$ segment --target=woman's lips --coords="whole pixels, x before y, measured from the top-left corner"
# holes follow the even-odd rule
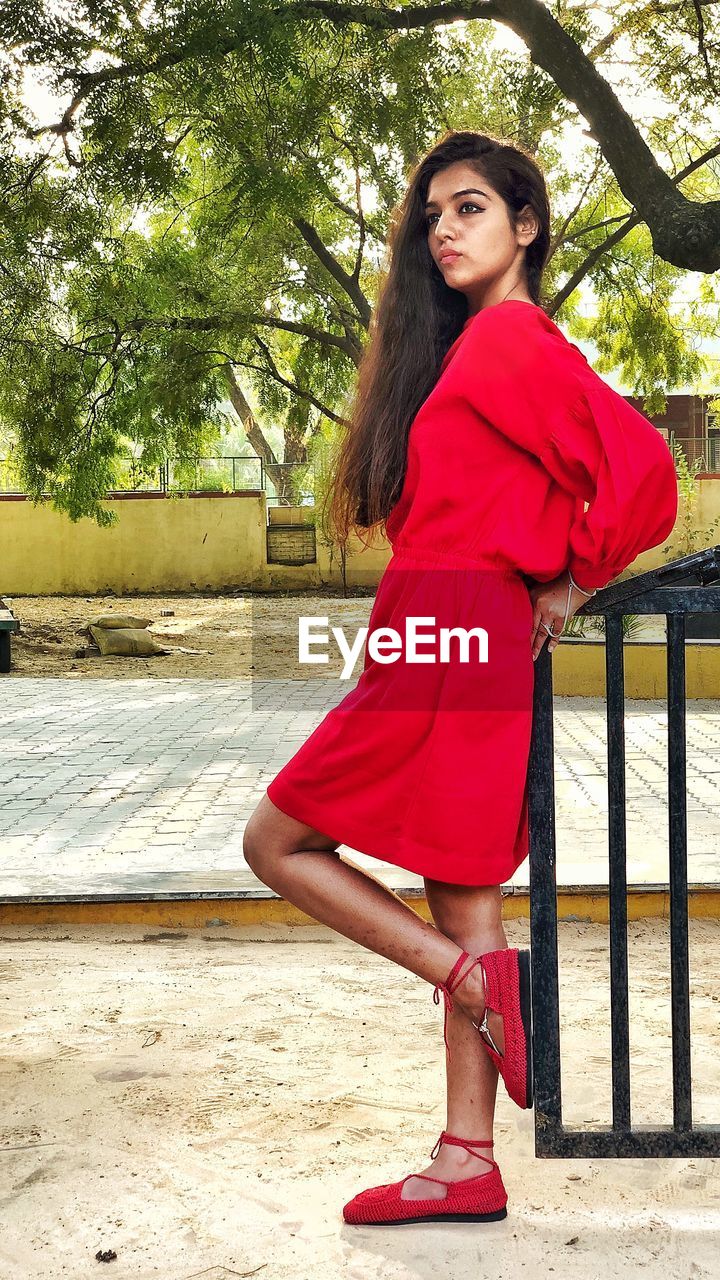
[[[440,263],[443,265],[452,263],[458,259],[461,255],[460,253],[452,252],[442,256],[440,259]]]

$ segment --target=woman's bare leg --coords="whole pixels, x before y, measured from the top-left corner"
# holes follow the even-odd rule
[[[461,1137],[492,1140],[498,1071],[482,1044],[479,1033],[453,997],[454,1008],[447,1021],[447,1035],[451,1057],[446,1063],[447,1095],[447,1132]],[[473,956],[508,947],[501,915],[501,891],[499,886],[469,887],[425,879],[427,901],[438,929]],[[482,1175],[491,1167],[462,1148],[443,1144],[432,1163],[418,1172],[446,1181]],[[410,1199],[445,1198],[445,1187],[411,1178],[405,1184],[401,1197]],[[488,1018],[489,1029],[500,1050],[504,1049],[502,1016],[491,1012]],[[493,1159],[493,1148],[480,1148],[484,1155]]]
[[[246,825],[243,844],[244,855],[253,872],[274,891],[318,921],[379,954],[392,960],[434,985],[444,981],[464,948],[420,916],[374,877],[340,858],[333,840],[285,814],[264,794]],[[475,967],[453,999],[472,1019],[481,1020],[485,1005],[480,965]]]

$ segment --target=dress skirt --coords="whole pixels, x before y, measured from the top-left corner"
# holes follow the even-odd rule
[[[338,843],[434,880],[467,885],[503,884],[528,855],[527,774],[531,734],[534,679],[531,639],[533,609],[526,582],[520,571],[452,553],[395,548],[381,580],[369,618],[363,669],[354,687],[325,717],[267,787],[267,795],[279,809]],[[462,645],[462,637],[442,637],[442,628],[477,629]],[[379,636],[376,657],[370,651],[371,632],[390,627],[397,635]],[[426,660],[412,662],[408,639],[408,618],[417,635],[415,654]],[[381,661],[382,654],[394,653],[395,661]]]

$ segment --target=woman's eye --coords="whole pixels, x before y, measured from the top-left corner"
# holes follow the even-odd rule
[[[482,209],[473,202],[465,201],[459,207],[461,213],[465,208],[469,208],[475,211],[482,212]],[[426,221],[428,228],[433,225],[433,220],[440,215],[432,214],[427,216]]]

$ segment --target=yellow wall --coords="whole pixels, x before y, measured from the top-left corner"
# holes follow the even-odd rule
[[[108,501],[107,507],[118,514],[118,524],[106,530],[87,517],[75,523],[45,504],[36,506],[28,501],[0,501],[0,591],[4,594],[80,594],[113,591],[119,594],[180,590],[201,590],[240,585],[254,586],[262,570],[264,543],[264,496],[235,498],[137,498]]]
[[[593,640],[567,639],[558,645],[552,655],[552,680],[554,695],[606,698],[606,663],[605,646],[601,637]],[[626,639],[623,648],[624,686],[626,698],[667,700],[667,649],[664,642]],[[685,643],[685,674],[687,698],[720,699],[720,645],[715,640],[691,640]]]
[[[106,530],[87,518],[74,523],[45,503],[36,505],[28,501],[0,498],[0,593],[8,595],[117,593],[122,594],[191,590],[199,591],[246,587],[256,590],[307,588],[341,581],[340,564],[317,535],[317,564],[291,566],[266,564],[267,509],[264,493],[233,496],[130,497],[107,501],[107,507],[118,515],[118,524]],[[367,549],[356,540],[346,569],[349,586],[375,587],[391,554],[387,542]],[[699,525],[705,530],[720,514],[720,481],[713,479],[700,480]],[[638,556],[631,570],[637,573],[667,562],[659,547]],[[720,529],[706,540],[699,538],[699,546],[720,542]]]
[[[117,525],[103,529],[87,517],[75,523],[46,503],[35,505],[25,500],[0,498],[0,593],[7,595],[90,594],[111,591],[120,594],[194,590],[200,591],[247,587],[257,590],[304,588],[341,580],[336,555],[331,566],[329,553],[318,537],[317,564],[294,566],[266,564],[266,500],[264,494],[214,497],[133,497],[107,501],[106,506],[118,515]],[[376,586],[390,554],[387,544],[377,550],[366,550],[357,542],[357,554],[352,557],[347,574],[350,585]]]

